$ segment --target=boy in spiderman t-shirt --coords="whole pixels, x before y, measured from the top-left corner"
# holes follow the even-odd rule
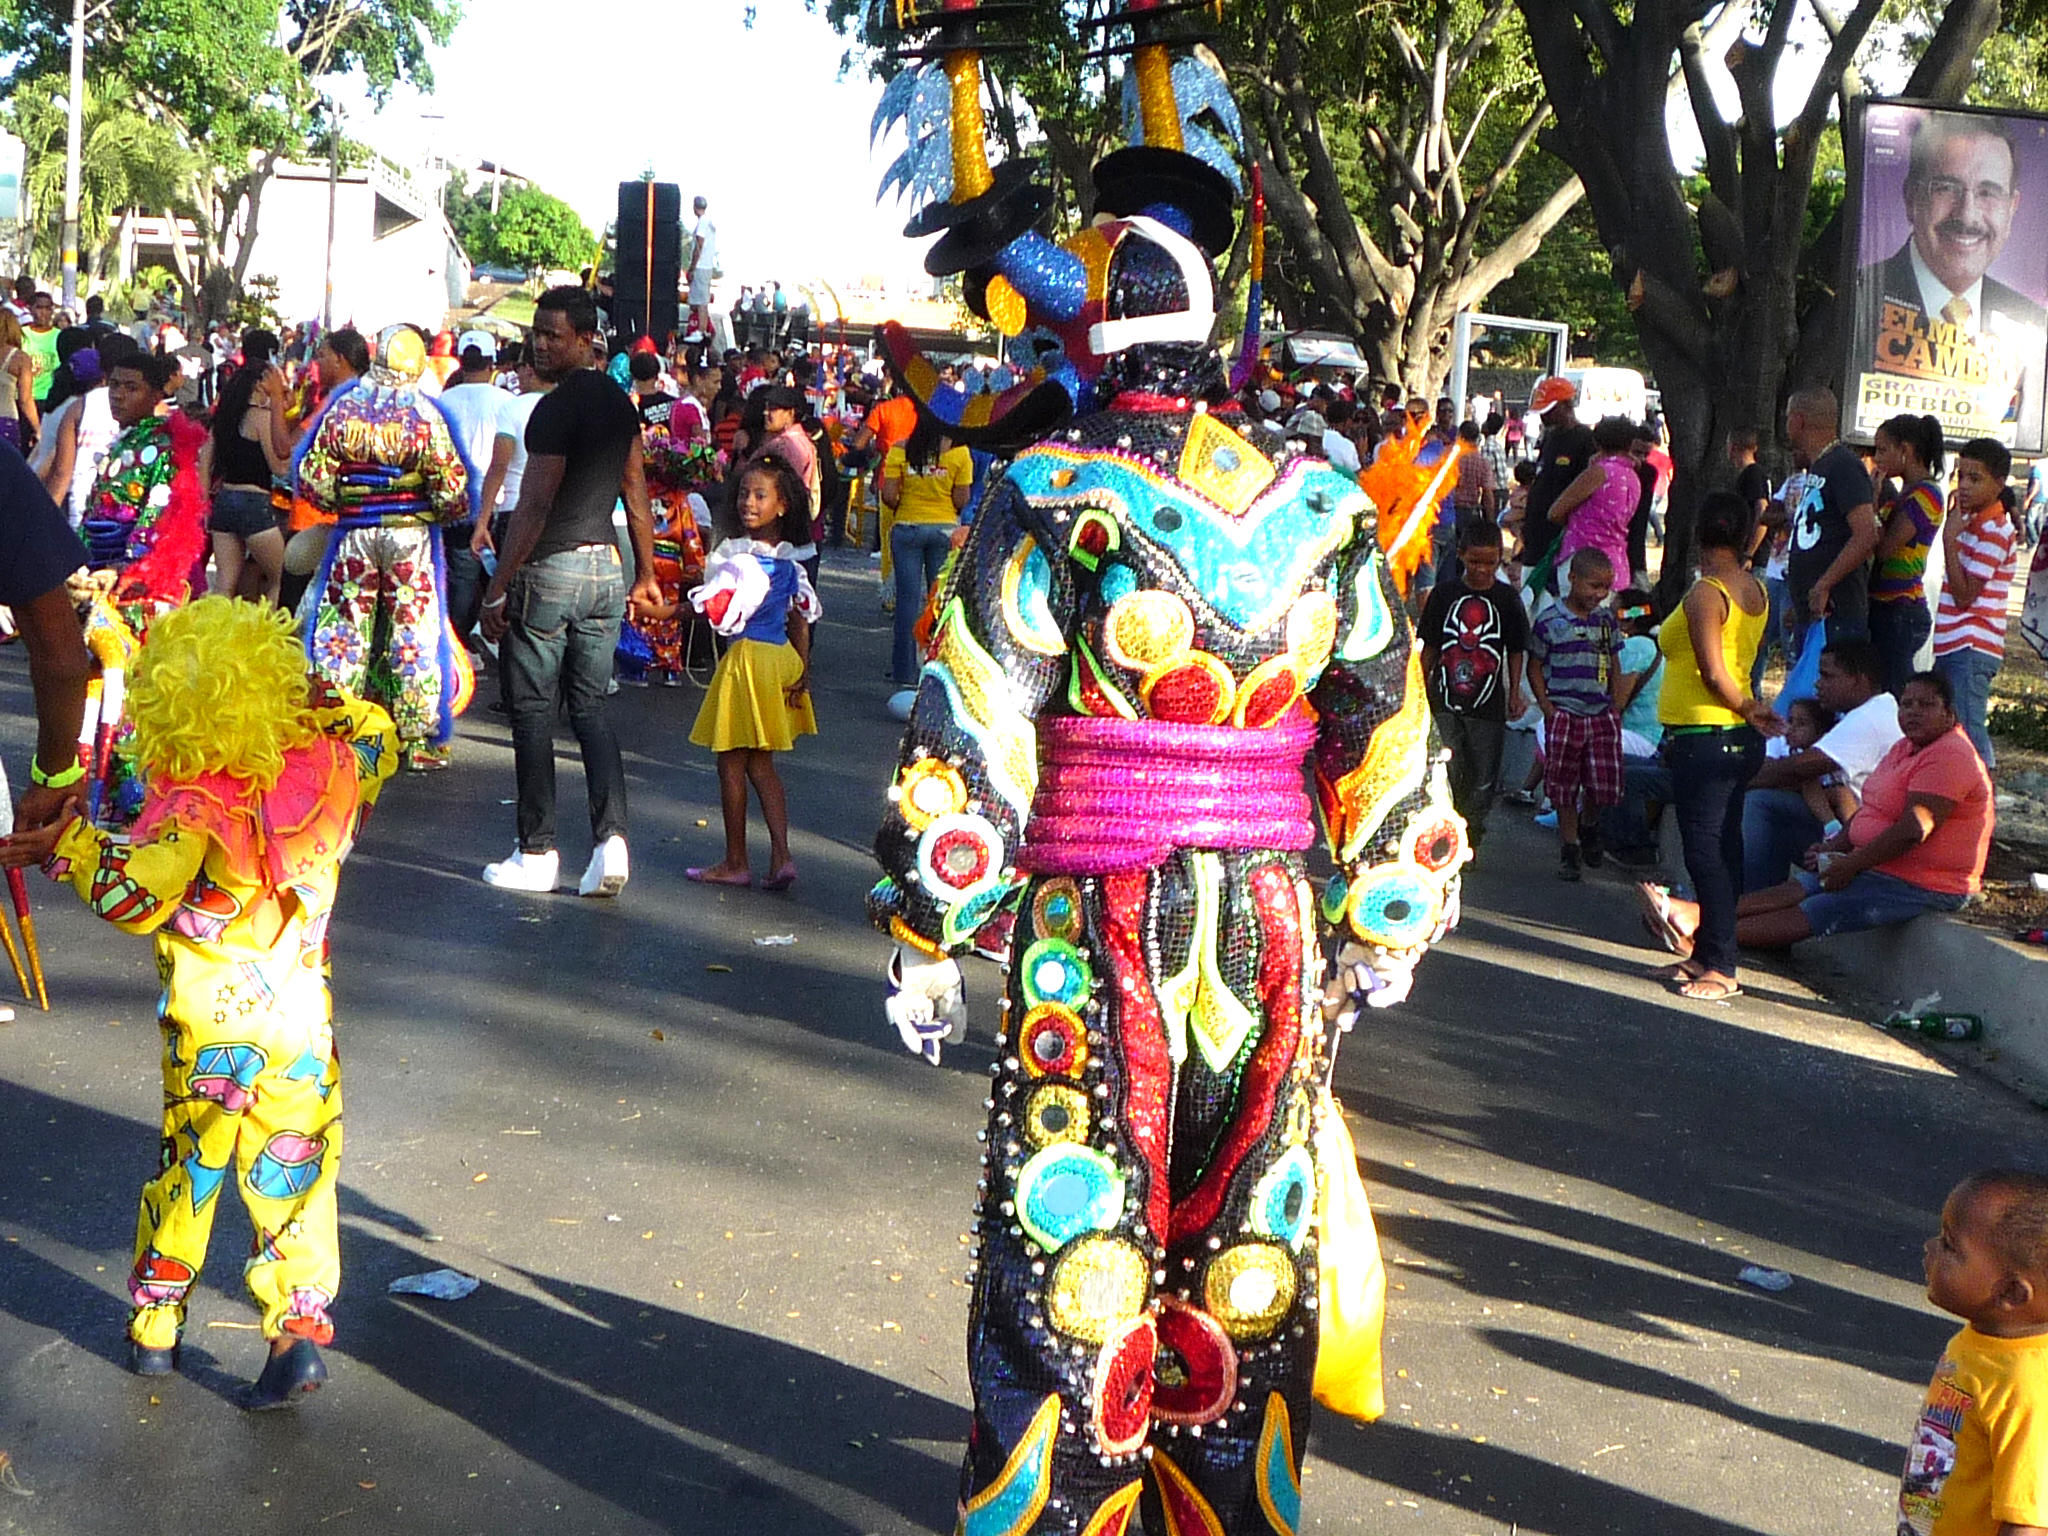
[[[1429,699],[1440,739],[1450,752],[1449,781],[1455,807],[1465,820],[1472,845],[1478,848],[1498,786],[1507,721],[1523,714],[1528,621],[1518,593],[1498,577],[1504,550],[1500,528],[1487,519],[1474,519],[1461,532],[1459,552],[1460,574],[1432,589],[1417,628]]]

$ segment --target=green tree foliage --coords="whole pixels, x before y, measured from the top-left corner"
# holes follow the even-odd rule
[[[1433,393],[1449,368],[1449,325],[1458,311],[1479,306],[1530,257],[1582,196],[1577,178],[1533,150],[1550,113],[1518,17],[1508,0],[1431,0],[1360,5],[1356,0],[1254,0],[1227,10],[1226,52],[1265,177],[1281,251],[1278,292],[1290,317],[1332,326],[1357,336],[1380,374]],[[1551,319],[1559,305],[1539,301],[1538,315]]]
[[[89,57],[98,78],[120,82],[145,116],[174,135],[187,154],[177,202],[197,225],[208,264],[226,268],[238,289],[245,276],[263,183],[277,164],[290,159],[324,158],[332,124],[322,111],[321,82],[353,73],[366,82],[373,98],[382,102],[401,81],[431,89],[427,49],[451,39],[459,14],[457,0],[175,0],[109,0],[88,25]],[[0,0],[0,85],[13,92],[31,80],[62,79],[68,66],[69,7],[44,0]],[[186,259],[179,276],[193,288],[196,263]]]
[[[490,214],[488,192],[465,199],[458,233],[474,263],[517,268],[533,275],[553,269],[575,270],[590,262],[597,239],[568,203],[535,187],[519,187],[502,193],[498,214]]]
[[[185,212],[182,197],[190,177],[192,157],[174,130],[144,111],[133,91],[119,79],[89,80],[82,109],[79,224],[80,249],[88,274],[100,277],[106,269],[112,221],[121,210],[136,206]],[[23,81],[0,110],[0,122],[23,141],[32,258],[39,270],[52,270],[60,261],[67,129],[67,77],[42,76]]]

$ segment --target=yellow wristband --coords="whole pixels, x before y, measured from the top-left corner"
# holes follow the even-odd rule
[[[54,774],[46,773],[37,762],[32,761],[30,775],[32,783],[39,787],[55,789],[67,788],[85,779],[86,771],[83,766],[75,762],[67,768]]]

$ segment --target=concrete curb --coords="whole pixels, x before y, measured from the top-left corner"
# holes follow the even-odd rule
[[[1930,914],[1898,927],[1808,941],[1766,963],[1784,963],[1806,986],[1874,1023],[1900,1010],[1931,1008],[1979,1014],[1985,1021],[1985,1035],[1979,1043],[1926,1045],[1945,1060],[1972,1066],[2048,1109],[2048,947],[2025,945],[1947,915]],[[1510,730],[1502,769],[1502,786],[1519,786],[1533,758],[1533,734]],[[1674,816],[1665,815],[1660,824],[1661,878],[1684,880],[1684,864]]]
[[[1801,944],[1792,951],[1793,968],[1817,991],[1862,1011],[1872,1021],[1915,1007],[1979,1014],[1986,1031],[1981,1042],[1940,1047],[1941,1055],[1966,1061],[2048,1109],[2048,948],[2024,945],[1949,916],[1929,914],[1900,927],[1834,936]]]

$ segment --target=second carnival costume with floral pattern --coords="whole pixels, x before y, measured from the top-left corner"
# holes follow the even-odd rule
[[[395,722],[408,766],[440,766],[474,677],[447,621],[441,526],[475,516],[482,477],[469,465],[439,404],[418,388],[426,354],[416,331],[400,325],[380,336],[378,358],[368,374],[335,391],[302,441],[294,463],[295,487],[315,508],[335,514],[337,526],[301,609],[307,651],[316,676],[348,692],[364,694],[387,706]]]
[[[1098,167],[1098,216],[1064,248],[1028,231],[1044,205],[980,164],[976,138],[978,73],[972,0],[938,16],[930,104],[895,86],[916,152],[952,103],[951,182],[911,228],[943,228],[999,329],[1062,338],[1062,359],[975,419],[938,389],[923,358],[893,352],[899,379],[958,435],[1013,454],[947,576],[876,854],[886,870],[870,908],[898,941],[889,1011],[905,1040],[931,1059],[965,1028],[955,957],[1021,887],[985,1139],[968,1346],[975,1408],[961,1483],[962,1536],[1117,1535],[1137,1527],[1179,1536],[1295,1533],[1318,1337],[1316,1101],[1324,1050],[1318,918],[1341,939],[1340,967],[1364,1002],[1398,1003],[1421,955],[1455,923],[1467,838],[1447,795],[1400,585],[1375,539],[1374,507],[1354,479],[1193,400],[1218,394],[1212,261],[1231,240],[1231,180],[1189,151],[1197,132],[1219,148],[1227,94],[1198,59],[1171,64],[1142,0],[1111,20],[1130,31],[1134,147]],[[1318,891],[1304,867],[1318,813],[1337,874]],[[1005,419],[1034,424],[1003,442]]]

